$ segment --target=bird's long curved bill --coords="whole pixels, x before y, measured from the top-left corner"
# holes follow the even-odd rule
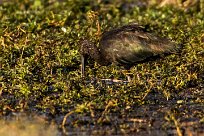
[[[84,74],[85,70],[85,59],[83,55],[81,55],[81,76],[84,77],[85,73]]]

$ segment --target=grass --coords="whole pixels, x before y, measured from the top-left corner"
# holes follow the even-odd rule
[[[176,118],[180,120],[185,112],[185,119],[191,118],[195,118],[200,125],[203,126],[204,104],[203,94],[204,80],[204,15],[198,6],[189,7],[188,10],[181,9],[171,6],[158,7],[157,5],[143,5],[137,6],[138,3],[134,1],[112,1],[114,2],[70,0],[66,2],[49,1],[46,2],[38,1],[17,0],[0,4],[0,93],[0,116],[5,116],[14,112],[30,112],[45,113],[54,117],[58,115],[68,115],[67,118],[73,114],[82,117],[90,116],[92,124],[111,124],[111,115],[132,117],[140,106],[148,106],[152,104],[159,105],[171,102],[170,109],[164,113],[167,114],[171,111],[175,122]],[[85,86],[81,78],[80,68],[79,39],[83,37],[87,37],[96,43],[100,38],[100,33],[98,30],[98,23],[102,32],[103,32],[115,27],[127,24],[132,22],[136,22],[146,27],[151,31],[160,36],[168,37],[173,40],[183,48],[179,54],[175,54],[153,61],[139,64],[131,68],[130,72],[132,75],[132,83],[127,85],[105,85],[101,83],[96,85],[90,84]],[[113,76],[118,79],[125,79],[125,77],[120,71],[120,67],[112,65],[110,66],[100,66],[89,59],[86,69],[87,78],[109,78]],[[63,126],[65,125],[77,127],[84,123],[79,120],[69,124],[64,122]],[[188,104],[197,105],[201,106],[195,113],[189,110]],[[125,131],[128,130],[128,126],[120,125],[120,129]],[[166,123],[174,124],[169,119]]]

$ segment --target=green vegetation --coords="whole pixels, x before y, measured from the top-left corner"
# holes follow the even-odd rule
[[[174,125],[175,119],[182,120],[190,118],[195,118],[198,128],[204,124],[204,106],[204,15],[197,5],[190,7],[186,10],[170,6],[144,5],[133,0],[110,1],[102,0],[70,0],[66,2],[58,2],[54,0],[45,2],[38,0],[33,1],[23,0],[17,0],[15,1],[2,3],[0,6],[0,116],[4,116],[14,112],[20,112],[24,111],[29,112],[46,113],[54,117],[67,114],[67,119],[71,115],[77,115],[77,117],[90,117],[88,123],[82,120],[74,121],[68,124],[64,123],[63,125],[69,125],[75,127],[89,123],[97,125],[104,124],[110,124],[114,122],[111,118],[113,116],[128,118],[132,117],[140,107],[144,106],[155,105],[157,110],[159,105],[163,105],[168,107],[164,112],[163,118],[166,122],[162,123],[164,130],[169,124]],[[131,68],[129,72],[132,79],[131,84],[107,85],[101,83],[85,85],[81,77],[80,68],[79,39],[83,37],[87,37],[96,43],[100,38],[100,33],[99,28],[103,32],[115,27],[127,24],[132,22],[136,22],[144,26],[149,30],[160,36],[168,37],[184,47],[180,53],[171,55],[157,60],[139,64]],[[86,70],[87,80],[113,77],[117,79],[127,80],[125,76],[121,71],[121,67],[115,66],[100,66],[92,60],[88,60]],[[122,132],[129,132],[131,127],[122,123],[117,126]],[[188,105],[198,105],[199,108],[191,109]],[[171,119],[168,115],[174,116]],[[175,128],[179,129],[178,124]],[[152,113],[146,113],[151,116]]]

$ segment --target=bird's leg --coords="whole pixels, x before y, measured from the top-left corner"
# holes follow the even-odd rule
[[[131,81],[132,81],[130,75],[131,74],[133,73],[127,73],[126,76],[129,84]]]
[[[133,74],[128,70],[122,70],[122,73],[126,76],[128,84],[129,83],[131,82],[131,76],[129,76]]]

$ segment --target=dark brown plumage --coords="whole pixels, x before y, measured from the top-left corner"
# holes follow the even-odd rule
[[[84,56],[89,56],[93,59],[97,61],[100,65],[108,65],[112,63],[114,63],[117,65],[131,66],[141,61],[143,61],[151,57],[166,53],[173,53],[178,51],[179,47],[178,45],[171,41],[165,38],[159,37],[146,31],[145,29],[138,25],[134,24],[129,24],[131,25],[126,25],[109,31],[104,33],[103,34],[99,42],[99,46],[97,49],[97,46],[85,39],[81,41],[81,48],[80,52],[82,56],[82,76],[84,73]]]

